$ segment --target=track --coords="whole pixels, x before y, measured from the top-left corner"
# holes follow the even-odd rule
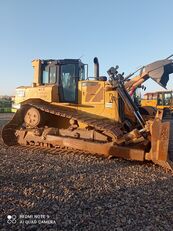
[[[38,152],[50,154],[54,155],[65,154],[81,154],[79,155],[86,154],[90,155],[92,154],[84,151],[68,148],[66,147],[59,147],[61,146],[54,148],[43,147],[37,146],[30,146],[16,145],[12,146],[14,147],[16,152],[19,150],[20,151],[25,152],[38,153]],[[97,155],[96,153],[93,155]]]
[[[105,133],[110,135],[115,138],[119,137],[124,134],[123,133],[120,129],[121,127],[121,125],[110,119],[103,117],[78,110],[70,108],[66,108],[62,106],[57,105],[59,106],[50,105],[44,103],[40,104],[34,103],[30,103],[29,105],[34,107],[42,111],[59,116],[70,119],[73,119],[86,124],[96,129],[97,130],[104,131]]]
[[[3,127],[2,132],[2,136],[4,143],[8,145],[9,146],[17,145],[17,140],[15,134],[16,129],[20,126],[22,125],[21,112],[19,109],[14,115],[12,119]]]
[[[2,131],[2,136],[4,143],[10,146],[14,146],[20,149],[25,150],[29,150],[33,152],[40,150],[45,151],[52,154],[61,153],[71,153],[86,154],[99,155],[107,157],[115,156],[127,159],[144,161],[145,157],[145,151],[144,147],[134,146],[128,147],[116,145],[111,146],[111,142],[115,144],[117,139],[123,136],[123,132],[121,129],[121,125],[112,120],[99,116],[84,112],[74,109],[61,106],[56,106],[48,104],[41,102],[36,102],[23,105],[21,109],[17,111],[12,120],[6,125],[4,127]],[[44,112],[48,115],[51,114],[60,117],[76,120],[85,124],[93,129],[105,134],[113,140],[101,145],[94,142],[87,142],[87,140],[79,139],[71,139],[67,137],[55,136],[48,136],[44,142],[41,137],[30,138],[27,134],[25,140],[25,128],[21,130],[20,129],[23,125],[23,120],[26,110],[31,107],[34,107]],[[162,161],[162,159],[151,159],[155,163],[160,165],[166,169],[172,170],[173,166],[172,164],[173,158],[173,119],[170,115],[166,113],[163,117],[163,121],[170,121],[170,131],[169,140],[168,155],[165,153],[167,160]],[[16,136],[16,130],[20,132],[23,140],[20,142]],[[56,139],[56,145],[52,144],[53,140],[51,139]],[[19,147],[18,144],[19,143],[24,146]]]
[[[56,106],[44,103],[40,103],[34,102],[36,103],[30,103],[23,105],[21,109],[17,111],[13,118],[12,119],[8,124],[4,126],[2,133],[2,137],[4,141],[4,143],[8,145],[9,146],[15,145],[17,144],[17,140],[15,134],[16,129],[21,127],[23,123],[23,116],[25,112],[28,107],[34,107],[44,112],[58,116],[65,118],[77,120],[79,122],[80,122],[84,123],[93,128],[102,132],[108,136],[114,141],[123,135],[123,133],[121,129],[121,125],[110,119],[84,112],[70,108],[66,108],[62,106]]]

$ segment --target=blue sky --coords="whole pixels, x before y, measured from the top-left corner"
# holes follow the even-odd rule
[[[93,71],[93,65],[92,61],[95,55],[99,58],[100,66],[100,74],[106,75],[107,69],[111,66],[120,65],[120,71],[124,71],[127,74],[134,71],[138,67],[168,56],[173,53],[173,32],[172,25],[173,19],[172,14],[173,4],[173,0],[147,0],[143,1],[135,0],[52,0],[48,1],[44,0],[30,0],[26,1],[20,0],[0,0],[0,25],[1,30],[0,37],[0,63],[1,67],[0,78],[1,82],[0,89],[0,95],[5,94],[14,95],[16,86],[25,85],[31,85],[33,78],[33,70],[31,65],[31,61],[36,58],[44,59],[75,58],[81,58],[83,62],[89,64],[89,74],[92,75]],[[154,82],[150,81],[146,84],[148,91],[160,89]],[[168,88],[172,89],[173,79],[169,83]]]

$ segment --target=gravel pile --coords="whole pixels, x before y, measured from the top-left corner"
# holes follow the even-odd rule
[[[120,159],[104,159],[87,155],[65,154],[52,155],[42,151],[21,151],[12,147],[8,148],[1,143],[0,146],[0,183],[1,188],[0,205],[0,230],[8,231],[13,230],[51,230],[49,231],[60,230],[115,230],[119,231],[128,230],[149,230],[173,230],[173,178],[171,174],[166,172],[161,168],[151,163],[143,163],[127,161]],[[7,218],[8,214],[12,216]],[[42,216],[38,218],[37,215]]]

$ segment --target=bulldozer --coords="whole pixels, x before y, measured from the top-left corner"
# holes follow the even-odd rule
[[[173,129],[171,119],[168,111],[158,110],[154,117],[150,110],[146,108],[139,108],[132,99],[129,93],[148,79],[151,78],[159,84],[165,87],[169,79],[169,74],[173,72],[173,60],[169,59],[160,60],[145,66],[140,70],[140,74],[130,79],[134,73],[124,77],[124,73],[118,73],[118,66],[112,67],[108,70],[108,77],[99,75],[99,65],[98,58],[94,57],[94,77],[88,77],[88,65],[77,59],[62,59],[56,60],[52,59],[46,60],[37,59],[32,61],[32,65],[34,69],[34,80],[32,86],[21,86],[16,89],[15,104],[18,109],[11,121],[3,127],[2,136],[4,143],[9,146],[16,145],[32,146],[53,148],[60,147],[66,147],[73,150],[82,150],[90,153],[107,157],[118,157],[132,160],[143,161],[148,160],[160,165],[166,169],[173,171],[173,153],[171,139]]]

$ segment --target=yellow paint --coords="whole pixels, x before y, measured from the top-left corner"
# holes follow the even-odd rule
[[[142,99],[141,102],[141,106],[150,106],[157,107],[157,100],[152,100]]]
[[[44,85],[40,86],[32,87],[25,86],[27,87],[19,87],[16,89],[15,104],[18,104],[24,101],[29,99],[33,99],[35,98],[44,100],[48,102],[57,102],[58,100],[58,89],[57,85]]]

